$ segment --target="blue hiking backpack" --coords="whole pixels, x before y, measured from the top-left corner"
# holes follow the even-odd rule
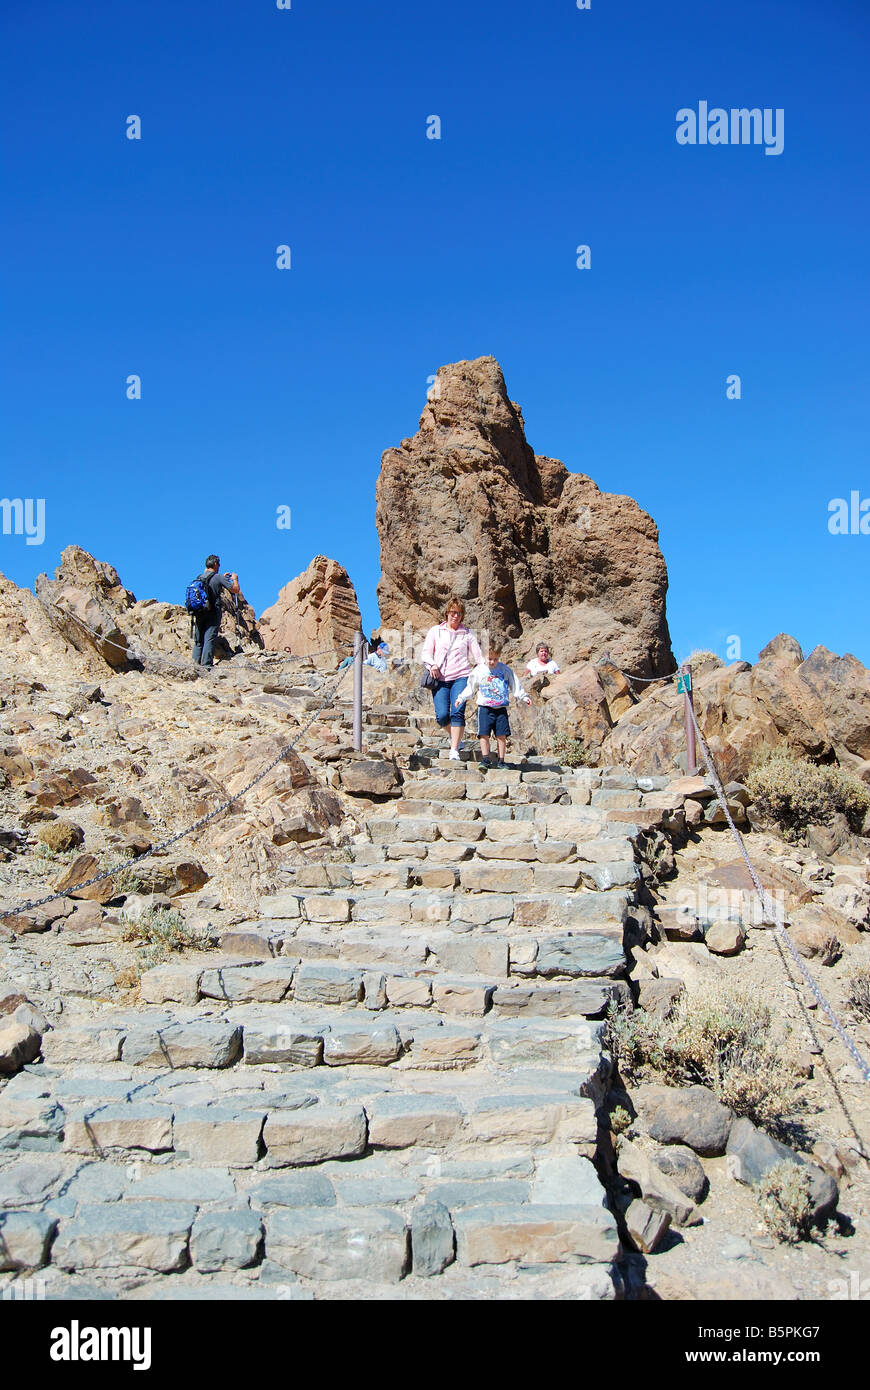
[[[187,586],[185,605],[188,612],[193,613],[203,613],[208,611],[213,607],[211,595],[206,580],[200,575]]]

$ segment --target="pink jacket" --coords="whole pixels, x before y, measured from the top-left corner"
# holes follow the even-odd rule
[[[442,677],[448,681],[469,676],[473,668],[483,663],[483,657],[476,639],[467,627],[461,624],[454,635],[446,621],[432,627],[427,634],[420,660],[428,667],[437,666],[441,671]]]

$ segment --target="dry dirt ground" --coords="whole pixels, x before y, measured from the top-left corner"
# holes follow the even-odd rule
[[[803,1149],[816,1149],[815,1162],[828,1144],[847,1160],[847,1165],[828,1158],[840,1186],[839,1220],[811,1242],[788,1245],[775,1241],[764,1227],[753,1192],[729,1177],[726,1157],[701,1160],[710,1183],[709,1193],[702,1206],[704,1225],[670,1232],[654,1255],[629,1257],[630,1279],[640,1296],[667,1299],[870,1299],[870,1090],[790,958],[771,929],[751,929],[743,952],[728,958],[711,955],[702,943],[666,941],[651,952],[662,976],[680,976],[689,988],[708,979],[724,979],[770,1004],[775,1018],[787,1025],[812,1074],[801,1085],[805,1101]],[[870,937],[863,935],[831,967],[809,959],[805,964],[866,1058],[870,1052],[870,1026],[849,1014],[846,979],[857,965],[870,965]],[[677,875],[664,886],[663,900],[670,901],[736,856],[736,846],[729,830],[707,829],[676,854]],[[794,849],[773,835],[749,832],[744,838],[752,860],[794,863]]]

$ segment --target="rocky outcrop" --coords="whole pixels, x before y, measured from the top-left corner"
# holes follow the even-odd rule
[[[183,606],[152,599],[139,600],[124,587],[116,570],[76,545],[65,548],[53,580],[46,575],[38,576],[35,588],[48,620],[73,648],[85,655],[94,654],[115,669],[123,669],[129,661],[149,653],[167,656],[190,657],[190,617]],[[253,610],[240,593],[237,605],[231,597],[223,596],[224,618],[216,649],[217,659],[225,659],[236,651],[251,652],[263,649]]]
[[[106,563],[98,561],[78,546],[69,546],[64,550],[53,581],[43,574],[38,576],[35,587],[37,596],[45,605],[51,620],[74,647],[83,652],[93,651],[114,669],[123,668],[129,659],[127,637],[118,624],[118,617],[135,603],[135,596],[123,587],[116,570]]]
[[[280,651],[289,650],[292,655],[303,655],[324,650],[345,648],[348,653],[355,633],[361,626],[361,616],[356,594],[346,570],[334,560],[318,554],[311,562],[305,571],[282,588],[276,602],[261,614],[259,626],[267,650]]]
[[[536,640],[549,640],[562,666],[599,657],[608,650],[622,667],[647,676],[674,670],[665,610],[667,574],[654,521],[630,498],[601,492],[590,476],[569,472],[559,460],[535,455],[526,440],[521,410],[508,397],[501,369],[492,356],[445,366],[438,373],[416,435],[384,453],[377,488],[377,525],[380,539],[382,575],[378,590],[383,629],[402,631],[407,623],[423,633],[441,612],[446,598],[455,593],[463,599],[472,628],[497,627],[514,657],[533,652]]]
[[[757,753],[787,743],[797,754],[835,760],[866,780],[870,780],[870,672],[852,655],[840,657],[820,645],[805,659],[797,641],[782,633],[763,649],[755,666],[742,661],[726,666],[707,663],[693,675],[694,705],[698,721],[724,779],[743,779]],[[669,682],[642,694],[638,703],[617,717],[601,748],[604,759],[646,772],[669,772],[686,746],[682,697]]]

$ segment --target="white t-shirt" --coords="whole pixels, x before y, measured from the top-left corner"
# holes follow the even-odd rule
[[[548,662],[542,663],[536,655],[528,663],[526,669],[527,673],[533,676],[544,674],[556,674],[560,673],[560,668],[552,657]]]
[[[478,707],[501,708],[507,707],[511,696],[527,702],[529,698],[512,669],[499,661],[491,668],[486,662],[476,666],[466,685],[455,698],[456,705],[463,703],[476,693]]]

